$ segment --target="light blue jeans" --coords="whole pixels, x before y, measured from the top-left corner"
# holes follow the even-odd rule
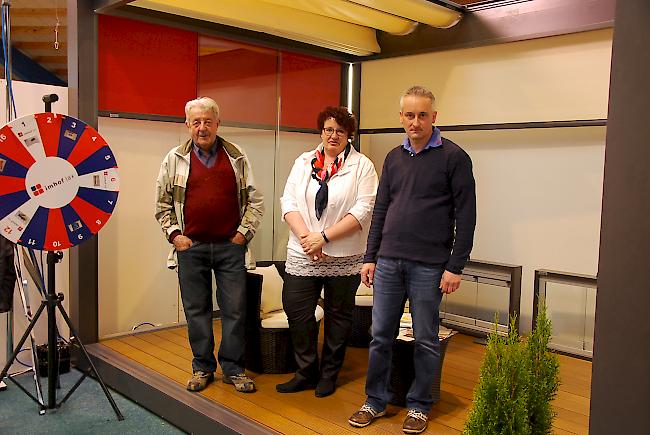
[[[374,277],[372,324],[372,339],[369,350],[369,362],[366,385],[367,403],[379,412],[385,409],[390,398],[388,389],[391,371],[392,349],[401,316],[404,299],[408,297],[415,339],[414,356],[415,376],[406,397],[407,409],[415,409],[425,413],[429,412],[433,403],[431,394],[434,369],[440,357],[440,349],[438,337],[439,323],[439,308],[442,295],[439,285],[444,268],[419,262],[394,258],[380,257],[377,262]]]

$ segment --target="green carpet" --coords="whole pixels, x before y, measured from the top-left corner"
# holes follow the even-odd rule
[[[183,434],[184,432],[126,398],[111,390],[112,395],[125,419],[119,422],[98,382],[88,377],[60,408],[46,411],[45,415],[39,415],[39,406],[12,382],[5,379],[8,388],[0,393],[0,433],[4,435],[17,434],[114,434],[118,435],[135,434]],[[57,403],[60,402],[81,375],[79,371],[74,370],[61,376],[61,389],[57,389]],[[24,375],[16,379],[29,391],[36,395],[32,375]],[[46,402],[47,402],[47,377],[42,377],[41,382]]]

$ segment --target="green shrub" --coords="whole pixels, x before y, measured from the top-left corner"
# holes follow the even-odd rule
[[[534,435],[541,435],[550,434],[555,413],[552,407],[551,403],[557,392],[559,385],[559,364],[557,355],[550,353],[547,349],[551,334],[551,323],[546,314],[546,308],[542,307],[536,321],[536,325],[526,343],[527,357],[530,362],[528,397],[528,408],[530,433]]]
[[[502,434],[504,435],[549,434],[554,416],[551,402],[556,393],[559,383],[558,375],[559,367],[556,355],[546,351],[551,334],[551,325],[546,315],[546,311],[543,306],[538,316],[536,325],[528,340],[521,341],[515,323],[515,318],[511,319],[507,336],[503,337],[497,334],[497,321],[496,317],[493,332],[489,334],[486,352],[481,369],[479,382],[474,393],[473,407],[466,423],[464,433],[471,435]]]

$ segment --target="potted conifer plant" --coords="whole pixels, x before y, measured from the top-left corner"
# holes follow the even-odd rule
[[[559,385],[559,363],[556,355],[548,351],[547,347],[551,336],[551,324],[546,314],[546,307],[541,307],[533,331],[527,339],[521,340],[512,318],[506,337],[497,334],[497,323],[495,318],[495,328],[488,338],[486,353],[482,364],[479,382],[474,392],[473,406],[463,432],[469,435],[502,434],[507,435],[531,434],[538,435],[551,433],[552,423],[555,416],[551,403],[557,392]]]

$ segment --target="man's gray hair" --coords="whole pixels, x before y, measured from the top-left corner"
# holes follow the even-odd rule
[[[220,110],[218,105],[215,100],[209,97],[200,97],[196,99],[191,100],[186,103],[185,108],[186,122],[189,122],[189,114],[192,108],[198,108],[202,110],[211,110],[215,115],[217,120],[219,120]]]
[[[417,85],[415,85],[406,90],[403,94],[400,99],[400,109],[404,108],[403,107],[403,102],[405,97],[409,96],[413,96],[424,97],[430,99],[432,107],[435,107],[435,97],[431,91],[425,87]]]

